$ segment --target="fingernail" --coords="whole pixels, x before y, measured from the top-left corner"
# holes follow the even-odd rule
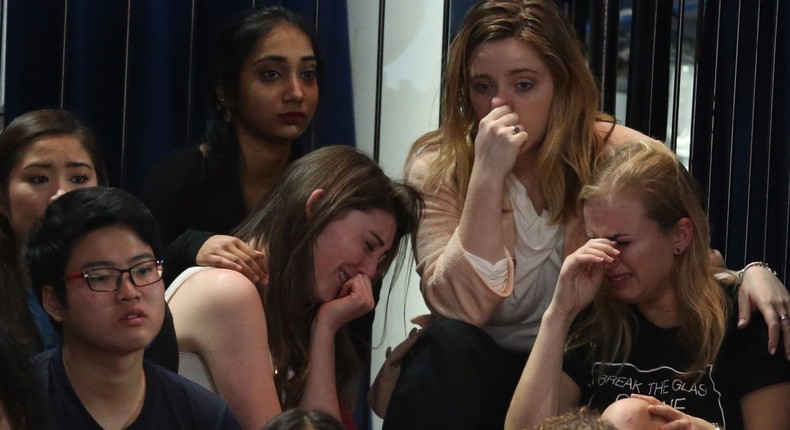
[[[745,323],[745,319],[739,319],[737,323],[738,328],[739,327],[742,327]]]
[[[776,349],[776,347],[773,347],[770,352],[771,355],[775,355]]]
[[[258,282],[260,279],[260,277],[256,275],[254,275],[253,278],[253,283],[258,283]]]

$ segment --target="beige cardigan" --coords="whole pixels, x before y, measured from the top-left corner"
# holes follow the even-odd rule
[[[461,320],[482,327],[497,311],[503,300],[513,292],[514,267],[512,256],[514,252],[516,232],[513,212],[506,184],[503,194],[501,222],[504,234],[505,250],[508,260],[508,273],[504,287],[495,290],[488,287],[464,254],[457,232],[465,200],[451,179],[452,172],[448,171],[438,188],[428,190],[423,187],[424,181],[437,154],[435,150],[427,149],[408,160],[405,169],[406,179],[420,190],[425,200],[425,209],[417,233],[415,255],[417,262],[417,270],[421,277],[421,289],[427,305],[434,315]],[[656,142],[643,134],[629,128],[602,122],[598,124],[598,132],[604,135],[612,131],[607,140],[607,145],[618,145],[627,140],[638,139]],[[578,217],[564,224],[564,253],[566,257],[587,241],[582,221]]]

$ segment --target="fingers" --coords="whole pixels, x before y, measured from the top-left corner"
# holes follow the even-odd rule
[[[201,246],[196,259],[196,264],[224,268],[241,272],[253,282],[268,281],[267,270],[267,262],[265,253],[252,249],[249,245],[237,238],[225,235],[213,235]]]
[[[663,403],[654,397],[652,396],[644,395],[635,393],[631,393],[631,398],[636,398],[644,401],[651,405],[662,405]]]
[[[429,325],[434,321],[434,316],[431,314],[425,314],[414,317],[410,321],[410,322],[417,325],[422,328],[426,328]]]
[[[392,366],[400,366],[401,362],[405,357],[407,353],[418,339],[421,332],[422,331],[414,327],[410,332],[406,339],[396,346],[387,357],[387,362]]]
[[[749,297],[745,294],[743,289],[738,290],[738,317],[737,328],[745,328],[750,323],[751,303]],[[767,315],[764,315],[767,322],[768,320]]]
[[[372,290],[372,283],[369,277],[363,274],[357,274],[342,285],[339,293],[336,299],[325,304],[336,308],[337,315],[342,324],[344,324],[369,312],[375,307],[375,302]]]

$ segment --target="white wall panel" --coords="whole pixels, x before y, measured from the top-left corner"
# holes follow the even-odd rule
[[[390,176],[400,178],[407,153],[412,143],[423,134],[438,127],[438,120],[444,2],[432,0],[393,0],[385,2],[382,70],[377,70],[377,58],[379,39],[379,3],[371,0],[348,0],[357,147],[373,155],[375,137],[379,139],[379,162]],[[409,253],[406,266],[392,287],[392,293],[388,295],[387,290],[391,283],[391,276],[385,279],[381,300],[377,308],[373,334],[372,378],[384,360],[384,352],[388,346],[396,345],[405,338],[412,325],[408,322],[413,316],[428,313],[419,290],[419,279],[414,269],[413,258]],[[379,136],[375,136],[375,114],[378,102],[381,113]],[[381,100],[376,100],[377,78],[381,83]],[[381,428],[381,421],[374,416],[374,428]]]

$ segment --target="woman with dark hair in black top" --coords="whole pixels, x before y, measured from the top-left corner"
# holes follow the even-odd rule
[[[142,197],[155,216],[162,230],[168,263],[165,278],[169,281],[182,270],[196,263],[239,270],[256,283],[263,278],[263,256],[236,239],[226,236],[251,210],[264,202],[290,161],[299,155],[294,143],[311,123],[318,100],[316,43],[310,27],[290,12],[280,7],[261,7],[244,12],[223,27],[211,56],[208,81],[211,97],[204,140],[198,145],[181,150],[162,163],[147,180]]]

